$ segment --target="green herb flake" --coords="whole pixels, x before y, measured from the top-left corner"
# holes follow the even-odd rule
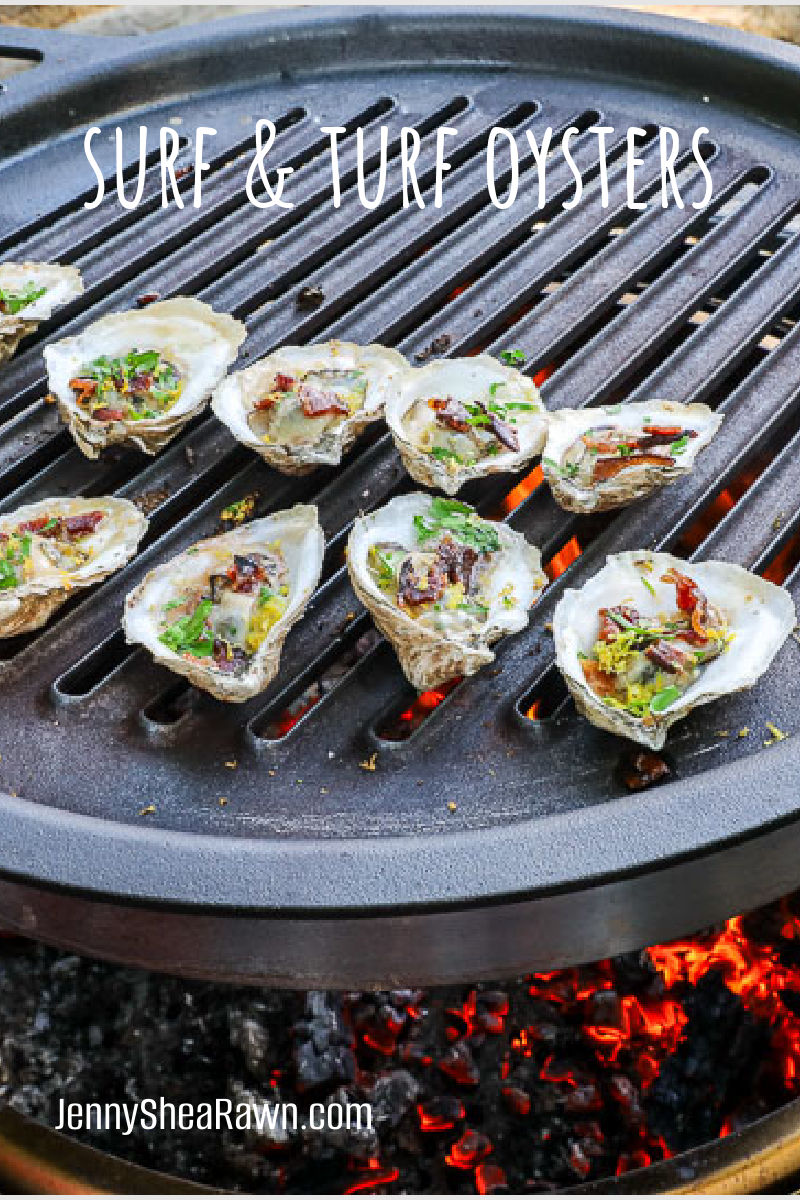
[[[47,287],[37,289],[31,280],[21,292],[0,289],[0,310],[9,315],[15,315],[44,295],[47,291]]]
[[[680,438],[671,444],[670,451],[672,456],[680,455],[684,453],[688,444],[689,440],[688,436],[685,435]]]
[[[661,713],[673,704],[680,697],[681,693],[680,689],[675,686],[670,686],[656,693],[651,699],[649,705],[650,711],[655,714]]]
[[[212,602],[209,598],[199,602],[192,614],[183,617],[167,627],[159,636],[159,640],[175,653],[188,653],[196,657],[207,657],[212,654],[214,638],[212,632],[206,628],[206,621],[211,612]]]
[[[643,576],[639,576],[643,585],[650,593],[655,599],[656,596],[656,591],[650,581]]]
[[[524,363],[525,359],[525,353],[519,349],[501,350],[499,357],[506,364],[514,366]]]

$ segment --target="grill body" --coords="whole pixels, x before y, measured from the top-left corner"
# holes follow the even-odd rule
[[[800,289],[794,219],[800,207],[795,104],[800,54],[791,47],[646,16],[587,10],[411,10],[256,16],[132,42],[2,30],[0,54],[39,62],[10,80],[1,100],[0,248],[7,257],[52,257],[81,266],[88,291],[25,346],[0,379],[0,503],[5,512],[28,500],[75,491],[147,497],[153,523],[141,556],[90,595],[78,597],[38,635],[2,643],[0,920],[15,929],[99,956],[204,977],[347,986],[498,977],[595,958],[665,939],[781,895],[797,885],[799,763],[793,738],[763,749],[765,720],[790,730],[797,710],[797,644],[791,641],[757,690],[696,712],[671,738],[672,783],[632,796],[618,782],[619,744],[560,705],[547,624],[563,586],[579,585],[616,549],[675,546],[722,490],[750,471],[751,487],[695,550],[762,569],[789,547],[798,527],[800,362],[795,321]],[[152,463],[123,453],[91,465],[79,455],[44,398],[41,343],[150,292],[195,294],[248,321],[244,363],[280,344],[339,336],[394,345],[413,358],[446,333],[451,353],[521,347],[530,370],[558,366],[542,391],[550,408],[658,396],[723,404],[727,421],[689,479],[601,525],[562,514],[539,487],[508,516],[550,558],[576,537],[583,553],[545,594],[526,633],[499,646],[496,667],[458,687],[409,739],[390,742],[384,727],[411,699],[390,648],[379,642],[281,739],[274,721],[369,630],[341,563],[352,518],[409,486],[387,436],[375,433],[335,471],[287,480],[244,452],[210,416],[199,420]],[[317,501],[329,544],[322,586],[286,644],[280,678],[255,702],[228,709],[192,691],[124,642],[118,623],[123,597],[148,568],[216,530],[225,505],[255,493],[258,515],[305,498]],[[94,211],[82,132],[98,123],[103,168],[111,172],[109,131],[121,124],[133,161],[139,126],[172,123],[187,142],[199,124],[218,129],[201,209],[162,210],[158,166],[151,166],[141,207],[126,213],[110,198]],[[647,128],[636,194],[655,199],[643,213],[626,208],[624,130],[650,121],[674,126],[685,149],[700,124],[715,191],[710,209],[691,207],[705,185],[687,161],[680,177],[686,207],[661,208],[657,138]],[[395,167],[399,129],[412,123],[422,132],[425,211],[403,210],[396,172],[378,211],[365,211],[355,198],[355,127],[377,151],[377,125],[388,124]],[[292,210],[254,210],[243,191],[256,119],[264,115],[280,127],[274,162],[293,165]],[[498,123],[516,131],[524,161],[517,204],[503,212],[490,207],[483,169],[487,133]],[[523,136],[577,125],[573,152],[587,179],[583,203],[565,212],[573,177],[555,153],[543,211]],[[433,131],[453,125],[443,209],[431,208]],[[332,208],[323,125],[342,124],[343,205]],[[608,208],[599,208],[596,124],[612,126]],[[509,477],[464,492],[489,513],[518,481]],[[553,715],[535,723],[524,716],[533,696],[555,696]],[[294,303],[303,285],[321,285],[325,301],[311,312]]]

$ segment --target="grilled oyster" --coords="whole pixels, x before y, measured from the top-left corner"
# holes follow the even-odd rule
[[[125,441],[152,455],[164,447],[202,408],[234,359],[246,334],[245,325],[226,314],[219,314],[197,299],[178,297],[143,309],[106,315],[76,335],[44,347],[50,388],[57,398],[60,414],[84,454],[95,459],[104,447]]]
[[[699,705],[753,685],[766,670],[797,621],[794,604],[788,592],[737,565],[718,561],[687,563],[668,554],[639,551],[609,556],[605,565],[581,590],[567,590],[556,608],[553,624],[557,662],[579,709],[593,724],[658,750],[663,746],[669,727]]]
[[[216,416],[227,425],[236,438],[282,472],[293,475],[307,474],[320,465],[336,465],[367,425],[382,417],[386,398],[398,387],[401,374],[408,369],[405,359],[395,351],[376,345],[363,347],[350,343],[334,341],[320,345],[284,347],[248,368],[224,379],[213,395],[212,408]]]
[[[278,672],[282,647],[289,629],[300,617],[320,577],[325,543],[314,506],[299,505],[254,521],[225,534],[201,541],[170,561],[150,571],[126,599],[123,623],[128,642],[142,643],[155,659],[222,701],[241,703],[264,690]]]
[[[538,390],[527,376],[485,354],[469,358],[437,360],[421,368],[408,368],[400,391],[386,403],[386,418],[407,470],[418,482],[453,495],[469,480],[494,473],[517,471],[541,451],[546,432],[544,410]]]
[[[0,363],[10,358],[15,352],[20,339],[34,332],[40,322],[49,318],[54,310],[80,295],[84,290],[80,272],[75,268],[56,264],[29,262],[0,262]]]
[[[518,632],[528,624],[528,611],[545,586],[540,554],[522,535],[501,524],[481,519],[472,508],[454,500],[415,493],[396,497],[380,510],[356,520],[347,545],[348,570],[357,596],[370,611],[378,628],[392,642],[407,678],[419,690],[435,687],[458,675],[471,675],[495,658],[490,645],[504,635]]]
[[[98,582],[125,564],[134,555],[149,522],[133,504],[126,500],[110,497],[84,499],[60,497],[37,502],[0,517],[0,637],[8,637],[40,628],[75,589],[84,588]]]
[[[564,508],[574,512],[599,511],[623,506],[658,489],[692,470],[696,456],[714,437],[723,418],[704,404],[684,404],[656,400],[611,407],[553,412],[549,417],[547,440],[543,451],[542,470],[557,502]]]

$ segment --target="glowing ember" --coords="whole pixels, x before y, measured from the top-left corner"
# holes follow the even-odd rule
[[[674,552],[680,556],[687,556],[697,549],[713,530],[749,489],[768,464],[769,457],[751,464],[711,501],[697,518],[681,535],[676,545]]]
[[[388,741],[402,741],[410,737],[461,682],[463,677],[458,676],[436,689],[423,692],[406,708],[394,716],[390,716],[377,732],[379,736]]]
[[[764,578],[776,584],[783,584],[800,561],[800,533],[790,538],[772,561],[763,572]]]
[[[582,554],[582,548],[577,537],[573,536],[553,557],[544,567],[545,573],[552,582],[565,572],[568,567]]]

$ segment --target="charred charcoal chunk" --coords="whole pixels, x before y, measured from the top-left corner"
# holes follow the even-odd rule
[[[296,299],[296,306],[298,310],[312,310],[321,306],[324,302],[325,298],[325,294],[322,288],[318,285],[309,285],[301,288],[298,293]]]
[[[625,753],[622,760],[622,775],[625,785],[632,791],[643,790],[667,779],[671,774],[671,769],[663,758],[655,752],[642,750]]]

